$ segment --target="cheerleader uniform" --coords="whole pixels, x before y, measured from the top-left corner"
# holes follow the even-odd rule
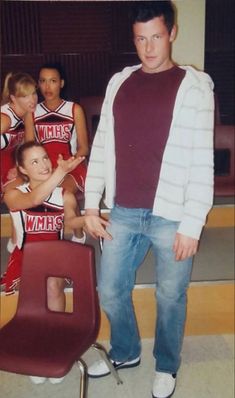
[[[64,216],[63,193],[63,188],[57,187],[41,205],[28,209],[14,211],[10,211],[13,221],[14,227],[16,231],[16,246],[9,259],[6,272],[4,275],[5,293],[7,295],[14,293],[20,281],[22,259],[24,244],[28,242],[47,240],[61,240],[63,237]],[[25,193],[30,192],[29,184],[24,184],[16,188],[20,190],[20,191]],[[33,265],[33,258],[32,260],[32,267]]]
[[[10,169],[15,167],[15,151],[18,146],[23,143],[24,137],[24,123],[22,119],[13,111],[9,104],[4,104],[6,105],[1,106],[1,114],[5,114],[9,117],[11,122],[9,130],[1,135],[1,189],[5,185],[11,181],[7,179],[8,172]]]
[[[37,105],[34,115],[33,114],[34,120],[35,132],[37,141],[44,145],[54,168],[57,166],[57,162],[58,154],[62,154],[63,158],[67,159],[71,156],[76,154],[77,150],[77,135],[74,117],[74,111],[75,103],[63,100],[62,103],[58,106],[56,110],[52,111],[47,108],[43,102]],[[87,167],[86,167],[85,161],[80,164],[73,171],[69,173],[73,178],[77,187],[80,191],[84,192],[84,187]]]

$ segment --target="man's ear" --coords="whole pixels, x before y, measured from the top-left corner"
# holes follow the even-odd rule
[[[61,88],[63,88],[65,83],[64,79],[61,80],[61,86],[60,84]]]
[[[174,25],[171,31],[170,36],[170,42],[173,42],[175,40],[177,33],[177,27],[178,26]]]

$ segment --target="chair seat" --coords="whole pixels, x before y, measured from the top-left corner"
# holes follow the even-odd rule
[[[94,339],[94,335],[88,333],[84,328],[79,330],[77,328],[73,330],[64,328],[58,329],[58,327],[47,329],[47,325],[39,327],[38,322],[23,322],[19,319],[8,324],[1,330],[1,338],[4,344],[0,344],[0,369],[17,373],[28,375],[34,375],[48,377],[61,377],[68,373],[75,362],[90,346]],[[35,340],[35,335],[38,338]],[[50,357],[48,354],[50,351]]]

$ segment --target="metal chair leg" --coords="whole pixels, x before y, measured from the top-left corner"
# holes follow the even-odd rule
[[[82,359],[79,359],[76,363],[80,370],[80,398],[86,398],[87,396],[87,384],[88,386],[87,379],[87,367],[85,363]]]
[[[117,382],[117,384],[123,384],[123,382],[120,378],[117,371],[114,367],[108,356],[108,355],[104,347],[100,344],[96,342],[97,343],[92,344],[92,348],[93,348],[99,352],[109,369],[112,375],[113,375]]]

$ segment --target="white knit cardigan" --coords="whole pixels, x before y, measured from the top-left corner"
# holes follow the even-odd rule
[[[211,79],[206,73],[197,71],[193,67],[183,66],[186,71],[176,97],[172,121],[166,146],[163,155],[158,186],[157,187],[152,211],[154,215],[180,222],[178,232],[187,236],[199,239],[200,235],[213,201],[213,146],[214,102],[213,83]],[[116,94],[121,85],[135,70],[139,69],[141,65],[127,67],[112,77],[108,85],[101,112],[100,120],[91,151],[85,187],[85,209],[98,209],[102,197],[105,190],[104,202],[108,208],[112,208],[115,202],[115,146],[114,131],[113,102]]]

